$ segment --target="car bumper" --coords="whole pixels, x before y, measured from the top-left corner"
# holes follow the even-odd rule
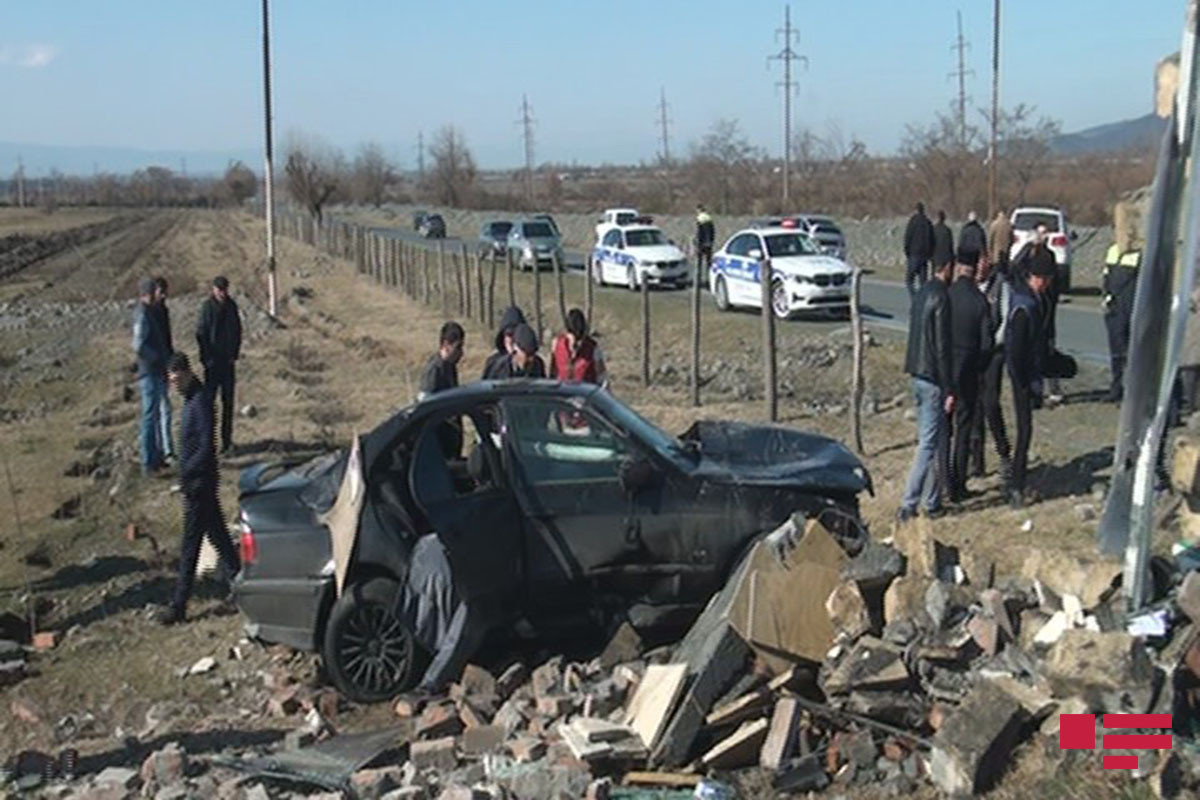
[[[233,582],[232,591],[235,602],[245,619],[244,627],[248,636],[268,642],[284,644],[297,649],[312,651],[318,649],[321,619],[333,595],[333,576],[323,576],[316,578],[247,578],[240,574]]]
[[[819,308],[840,307],[848,306],[850,302],[850,286],[828,287],[797,287],[793,285],[789,287],[789,300],[790,308],[794,311],[810,310]]]
[[[650,286],[661,287],[682,288],[690,285],[688,270],[684,267],[676,270],[647,269],[641,272],[642,279]]]

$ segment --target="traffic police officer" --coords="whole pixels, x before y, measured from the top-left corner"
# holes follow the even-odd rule
[[[1108,249],[1105,260],[1103,283],[1105,318],[1110,354],[1112,378],[1108,399],[1112,402],[1120,402],[1123,395],[1123,378],[1130,338],[1132,317],[1141,255],[1140,250],[1122,246],[1121,242],[1114,242]]]

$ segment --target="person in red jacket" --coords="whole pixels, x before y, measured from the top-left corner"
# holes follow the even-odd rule
[[[587,319],[580,309],[574,308],[567,313],[566,330],[555,338],[552,347],[550,370],[550,377],[563,381],[601,384],[605,383],[606,371],[602,351],[594,338],[589,335]]]

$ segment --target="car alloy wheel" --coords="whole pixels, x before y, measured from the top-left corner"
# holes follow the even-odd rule
[[[791,315],[790,303],[787,290],[783,281],[779,280],[772,281],[771,294],[772,311],[778,319],[788,319]]]
[[[636,268],[632,266],[627,268],[627,288],[631,291],[636,291],[640,288]]]
[[[713,293],[716,306],[720,311],[729,311],[730,305],[726,283],[724,276],[717,276]]]
[[[331,610],[326,626],[322,656],[327,671],[334,685],[349,699],[360,702],[376,702],[388,699],[411,687],[419,676],[421,654],[414,638],[396,615],[394,609],[399,593],[399,585],[389,578],[374,578],[347,586]]]
[[[591,264],[592,278],[596,286],[604,287],[605,283],[602,262],[598,259],[592,258],[590,264]]]

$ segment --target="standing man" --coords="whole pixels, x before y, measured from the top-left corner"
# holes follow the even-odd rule
[[[1009,258],[1013,240],[1013,229],[1005,208],[1001,207],[990,224],[987,232],[988,250],[989,261],[994,269],[1007,278],[1009,267]]]
[[[567,315],[565,332],[556,337],[552,345],[550,368],[550,377],[561,381],[603,384],[606,379],[606,368],[602,352],[597,342],[589,333],[588,324],[583,311],[577,308],[572,308]]]
[[[417,401],[422,400],[431,395],[458,386],[457,366],[463,356],[465,339],[465,332],[462,326],[454,321],[447,321],[441,328],[439,338],[439,349],[428,361],[421,379]]]
[[[1044,292],[1038,293],[1037,298],[1041,307],[1040,342],[1042,346],[1041,361],[1043,370],[1049,369],[1056,350],[1056,315],[1059,296],[1057,263],[1056,258],[1048,243],[1048,227],[1040,222],[1035,228],[1033,239],[1022,247],[1013,261],[1015,283],[1026,284],[1026,277],[1035,273],[1051,276],[1050,283]],[[1046,399],[1049,405],[1058,405],[1062,400],[1057,372],[1046,375],[1048,395]]]
[[[697,258],[696,264],[697,270],[696,280],[702,281],[706,279],[711,266],[715,237],[715,227],[711,216],[706,211],[703,205],[698,205],[696,216],[696,231],[695,238]]]
[[[156,276],[154,280],[156,287],[154,308],[157,321],[164,336],[168,358],[174,353],[169,310],[167,306],[168,282],[163,276]],[[161,398],[159,421],[159,444],[164,463],[174,458],[172,430],[172,407],[169,393],[164,386],[164,391]]]
[[[507,364],[513,350],[513,333],[518,325],[526,323],[525,316],[520,308],[516,306],[510,306],[503,311],[495,339],[495,351],[486,359],[481,379],[486,380],[504,379],[507,368]]]
[[[926,279],[926,274],[933,251],[933,227],[925,212],[924,204],[918,201],[915,212],[908,222],[904,237],[904,253],[907,261],[905,281],[910,297],[914,297]]]
[[[978,219],[976,212],[972,210],[968,212],[967,222],[963,226],[960,232],[959,241],[960,248],[975,251],[982,256],[989,253],[987,245],[987,235]]]
[[[953,265],[955,256],[953,234],[946,222],[946,215],[944,210],[939,210],[937,214],[937,222],[933,228],[933,248],[932,263],[935,271],[947,265]]]
[[[155,306],[157,287],[153,279],[145,278],[139,282],[139,301],[134,312],[132,345],[137,359],[137,376],[141,401],[139,436],[142,472],[147,475],[157,472],[163,467],[163,453],[160,445],[161,427],[161,405],[165,401],[167,361],[169,357],[169,347],[160,324],[160,315]]]
[[[218,493],[219,479],[214,443],[214,416],[213,403],[205,388],[191,370],[187,356],[177,352],[171,358],[168,370],[169,383],[184,399],[181,415],[181,428],[179,470],[184,512],[184,526],[178,577],[172,602],[158,617],[160,624],[173,625],[186,620],[186,608],[192,589],[202,538],[207,537],[218,553],[225,580],[232,580],[241,568],[240,559],[227,531]]]
[[[504,372],[500,377],[505,379],[528,378],[546,378],[546,372],[544,362],[537,353],[539,347],[536,334],[529,325],[522,323],[515,327],[512,336],[513,349],[505,363]]]
[[[1030,259],[1025,280],[1013,280],[1007,315],[1005,339],[1006,365],[1011,384],[1017,431],[1007,489],[1012,508],[1022,508],[1026,502],[1025,496],[1028,456],[1032,433],[1032,409],[1040,402],[1045,354],[1043,312],[1046,306],[1042,299],[1050,289],[1055,273],[1054,260]]]
[[[231,450],[236,381],[235,362],[239,358],[242,338],[242,328],[238,306],[229,293],[229,283],[225,275],[213,278],[211,294],[201,307],[196,329],[196,335],[201,361],[205,369],[205,387],[214,404],[219,390],[221,403],[221,453]]]
[[[1105,322],[1110,353],[1111,381],[1107,399],[1111,402],[1120,403],[1123,397],[1123,379],[1131,332],[1131,323],[1141,256],[1140,243],[1135,241],[1136,233],[1128,224],[1116,230],[1116,240],[1107,251],[1103,279]],[[1127,215],[1122,214],[1119,221],[1127,222]]]
[[[952,423],[953,443],[950,476],[950,498],[954,503],[967,499],[968,462],[980,412],[980,384],[982,372],[992,345],[988,302],[976,282],[977,265],[982,259],[982,252],[959,245],[954,280],[947,292],[950,309],[954,383],[957,391]]]
[[[915,516],[920,502],[928,516],[940,514],[946,467],[945,461],[947,424],[947,415],[953,411],[955,402],[953,380],[950,312],[947,289],[952,265],[947,264],[935,272],[933,278],[922,286],[913,303],[906,357],[906,372],[910,375],[917,413],[918,437],[917,447],[897,516],[898,521],[903,523]]]

